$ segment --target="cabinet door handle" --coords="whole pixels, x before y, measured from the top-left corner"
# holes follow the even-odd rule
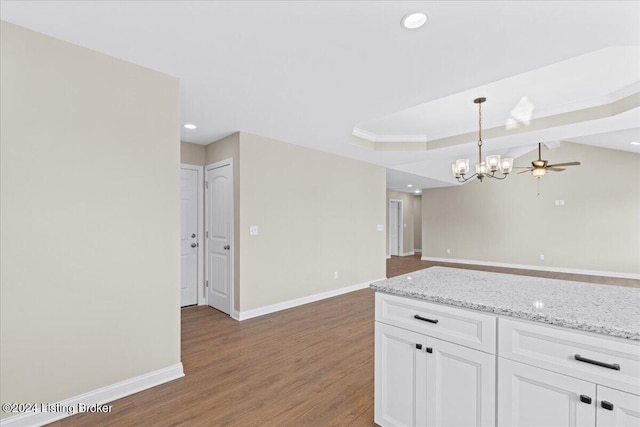
[[[614,406],[611,402],[605,401],[601,401],[601,407],[607,410],[613,411]]]
[[[592,398],[588,396],[584,395],[580,395],[580,401],[587,404],[591,404],[592,402]]]
[[[578,354],[574,355],[575,360],[582,362],[591,364],[603,367],[614,370],[620,370],[620,365],[618,364],[611,364],[591,359],[585,358]]]
[[[422,348],[422,344],[415,344],[415,348],[419,350],[423,349]]]
[[[427,347],[426,350],[427,353],[432,353],[433,351],[434,350],[430,347]]]
[[[419,320],[424,321],[431,323],[437,324],[438,322],[438,320],[436,319],[431,319],[423,317],[417,314],[413,316],[415,317],[414,318]]]

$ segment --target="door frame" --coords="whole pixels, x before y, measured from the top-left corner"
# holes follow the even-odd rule
[[[230,237],[230,242],[232,250],[229,251],[230,261],[230,311],[229,316],[237,320],[235,307],[235,281],[234,268],[235,262],[234,258],[235,248],[235,229],[234,216],[235,212],[234,205],[234,193],[235,185],[234,178],[233,159],[229,158],[224,160],[208,164],[204,166],[204,178],[203,183],[207,181],[207,176],[210,171],[226,166],[230,166],[231,178],[231,187],[230,208],[231,212],[230,219],[230,226],[231,230]],[[209,274],[209,265],[205,259],[204,267],[205,280],[203,280],[203,292],[205,296],[203,305],[208,305],[208,291],[205,285],[205,281],[208,280]],[[204,194],[205,206],[207,205],[208,199],[208,191],[203,190]],[[203,225],[207,224],[209,219],[208,216],[204,220]],[[206,211],[204,215],[208,215]]]
[[[400,199],[389,199],[389,210],[388,208],[389,216],[389,225],[390,222],[392,202],[398,202],[398,225],[399,223],[398,232],[398,256],[403,256],[404,252],[403,237],[404,232],[403,211],[403,201]],[[391,255],[391,226],[388,227],[389,231],[388,235],[389,243],[389,258]]]
[[[197,273],[197,305],[202,305],[206,304],[205,298],[203,297],[204,281],[203,275],[204,271],[203,265],[204,261],[204,234],[203,230],[204,210],[204,168],[203,166],[180,163],[180,169],[186,169],[196,171],[198,175],[197,182],[198,183],[197,194],[197,259],[198,264]]]

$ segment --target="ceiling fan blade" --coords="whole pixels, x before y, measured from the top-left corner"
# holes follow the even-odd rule
[[[513,166],[513,169],[517,168],[522,169],[531,169],[531,167],[530,166],[524,167]]]
[[[534,169],[529,169],[527,170],[526,170],[518,172],[518,174],[526,173],[531,171],[532,170]]]
[[[547,165],[547,168],[561,166],[572,166],[581,165],[581,163],[576,161],[577,162],[570,162],[562,163]]]
[[[546,169],[550,171],[559,172],[564,171],[567,169],[561,168],[553,168],[547,167]]]

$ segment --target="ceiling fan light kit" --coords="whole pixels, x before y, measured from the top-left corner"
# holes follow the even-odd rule
[[[478,162],[475,166],[475,174],[466,177],[470,170],[469,159],[458,159],[452,166],[452,172],[457,181],[463,183],[475,178],[481,181],[485,178],[501,179],[505,179],[512,170],[513,166],[513,158],[503,158],[499,155],[491,155],[486,157],[484,162],[482,158],[482,110],[481,106],[486,100],[485,96],[476,99],[472,102],[478,104],[479,114]],[[498,171],[501,175],[497,175]]]
[[[518,173],[520,174],[525,173],[530,171],[534,178],[539,179],[546,175],[546,171],[561,172],[566,169],[558,167],[561,166],[565,167],[568,166],[577,166],[582,163],[576,161],[563,163],[553,164],[548,164],[548,161],[541,158],[541,143],[538,143],[538,159],[531,162],[532,167],[516,167],[527,169]]]

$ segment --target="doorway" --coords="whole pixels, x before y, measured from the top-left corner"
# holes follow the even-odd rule
[[[232,159],[212,164],[206,166],[205,189],[206,220],[205,225],[206,255],[206,292],[208,305],[229,315],[233,306],[233,169]]]
[[[180,236],[181,254],[181,307],[198,304],[198,284],[202,282],[202,244],[201,240],[202,234],[202,175],[203,167],[183,164],[181,168],[181,197],[180,201],[181,209],[181,232]]]
[[[401,200],[395,200],[391,199],[389,203],[389,254],[392,256],[402,256],[403,240],[403,205]]]

